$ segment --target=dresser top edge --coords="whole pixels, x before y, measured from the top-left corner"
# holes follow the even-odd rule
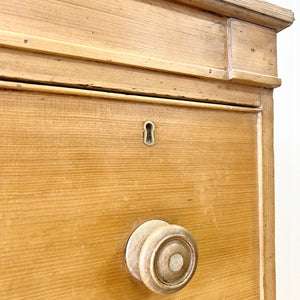
[[[278,32],[290,26],[295,21],[294,13],[289,9],[281,7],[263,0],[175,0],[178,2],[187,4],[191,6],[195,7],[229,17],[234,17],[268,27],[273,29]]]

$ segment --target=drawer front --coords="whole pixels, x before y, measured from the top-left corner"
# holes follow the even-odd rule
[[[125,247],[131,232],[140,224],[147,220],[159,219],[186,227],[193,235],[199,247],[199,262],[194,278],[183,290],[164,299],[259,299],[260,270],[258,160],[258,116],[256,112],[231,111],[224,106],[184,107],[157,103],[152,104],[37,92],[3,90],[0,95],[0,147],[1,182],[0,197],[0,230],[1,236],[0,269],[1,278],[0,299],[121,299],[160,299],[161,295],[156,295],[129,274],[125,262]],[[145,146],[143,136],[143,125],[148,119],[156,125],[154,146]]]

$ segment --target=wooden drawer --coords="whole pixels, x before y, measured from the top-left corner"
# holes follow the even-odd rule
[[[78,0],[2,0],[0,4],[0,163],[0,298],[5,300],[18,299],[254,299],[275,299],[273,153],[273,89],[282,83],[277,76],[276,33],[293,23],[293,12],[259,0],[121,0],[106,1]],[[191,281],[181,290],[171,295],[155,294],[131,275],[128,269],[128,239],[138,226],[148,220],[159,220],[182,226],[192,234],[198,247],[198,266]],[[148,137],[147,120],[156,127],[148,145],[145,141]],[[193,245],[193,262],[197,262],[197,246]],[[134,255],[139,262],[144,255]]]
[[[245,108],[90,92],[82,92],[72,96],[72,90],[60,89],[68,94],[57,94],[54,89],[46,88],[44,92],[1,90],[1,202],[1,255],[0,261],[2,281],[0,295],[2,299],[100,299],[141,299],[158,299],[162,297],[147,290],[144,285],[131,277],[125,265],[124,250],[130,234],[135,227],[146,220],[158,218],[188,228],[195,238],[199,249],[199,264],[195,276],[189,285],[175,295],[164,297],[168,299],[255,299],[259,298],[261,269],[261,219],[263,215],[261,204],[261,109]],[[156,123],[155,146],[146,146],[143,141],[143,125],[148,119]]]

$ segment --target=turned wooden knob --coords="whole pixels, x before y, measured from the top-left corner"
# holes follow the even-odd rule
[[[196,242],[190,233],[185,228],[176,225],[172,225],[160,220],[151,220],[142,224],[131,234],[126,247],[126,263],[131,274],[136,278],[141,281],[151,290],[157,293],[167,294],[176,292],[184,287],[191,279],[195,271],[197,265],[198,253]]]

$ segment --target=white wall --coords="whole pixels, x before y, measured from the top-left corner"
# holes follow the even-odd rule
[[[275,107],[275,126],[274,130],[275,146],[275,197],[276,229],[276,252],[277,300],[300,300],[300,187],[300,77],[300,0],[269,0],[269,2],[294,10],[296,21],[290,28],[286,29],[278,34],[278,67],[279,75],[282,79],[282,86],[274,91]]]

